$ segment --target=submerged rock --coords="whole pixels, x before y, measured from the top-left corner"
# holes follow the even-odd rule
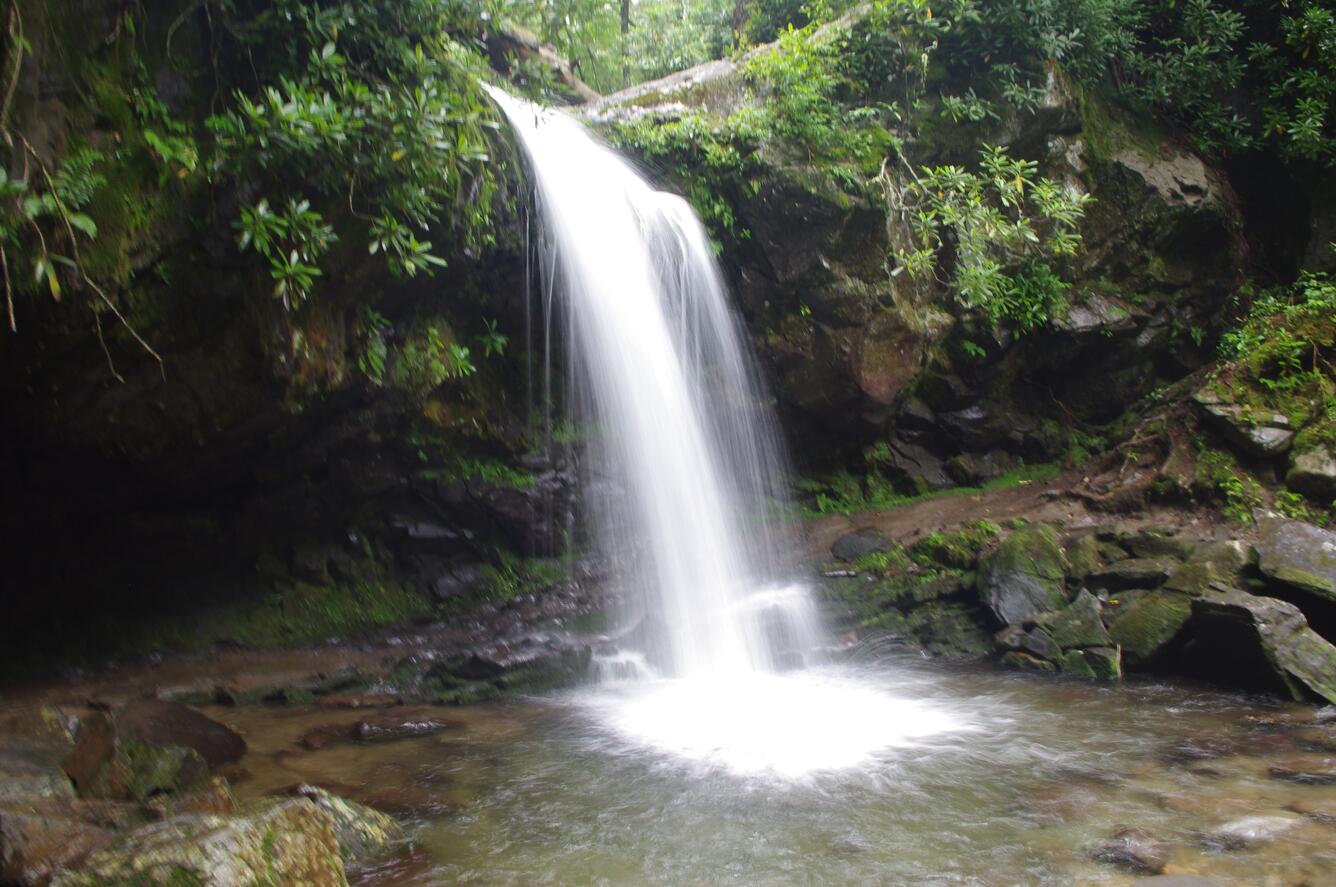
[[[983,599],[1000,621],[1006,624],[1019,624],[1033,619],[1040,614],[1062,608],[1067,602],[1064,589],[1065,563],[1056,532],[1051,526],[1039,525],[1017,531],[1007,538],[982,564],[979,583]]]
[[[51,883],[57,887],[105,887],[110,884],[173,887],[184,884],[231,885],[270,884],[302,884],[338,887],[347,883],[333,821],[327,813],[306,797],[282,802],[249,816],[183,815],[136,829],[117,838],[113,844],[92,854],[78,868],[58,874]]]
[[[1268,768],[1269,776],[1284,781],[1307,785],[1336,785],[1336,757],[1324,756],[1308,756],[1274,763]]]
[[[1303,817],[1295,815],[1273,815],[1269,816],[1251,816],[1229,822],[1204,837],[1203,842],[1209,849],[1236,851],[1246,849],[1275,839],[1303,823]]]
[[[1108,840],[1099,846],[1092,854],[1096,860],[1120,866],[1136,872],[1155,874],[1162,873],[1168,862],[1168,848],[1166,844],[1156,839],[1143,830],[1132,828],[1121,828]]]

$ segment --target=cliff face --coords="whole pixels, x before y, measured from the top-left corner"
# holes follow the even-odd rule
[[[1133,115],[1100,95],[1081,91],[1055,71],[1039,108],[979,124],[933,125],[905,149],[916,165],[971,164],[981,145],[998,145],[1039,164],[1040,173],[1094,198],[1081,229],[1085,249],[1070,265],[1070,307],[1028,335],[989,326],[959,310],[941,285],[916,283],[894,269],[892,254],[912,237],[898,198],[906,176],[891,166],[870,189],[836,166],[812,161],[791,145],[769,144],[750,159],[748,187],[695,164],[692,185],[731,197],[732,230],[721,233],[723,255],[762,353],[772,369],[776,392],[802,460],[818,471],[858,462],[863,451],[881,442],[875,462],[907,491],[978,482],[1020,460],[1049,461],[1073,449],[1073,423],[1087,427],[1112,425],[1141,398],[1209,363],[1249,258],[1244,206],[1227,172],[1153,120]],[[748,79],[744,63],[735,67],[722,63],[606,98],[591,114],[631,147],[652,144],[648,160],[673,185],[688,160],[660,150],[642,131],[698,114],[717,125],[749,104],[769,101]]]

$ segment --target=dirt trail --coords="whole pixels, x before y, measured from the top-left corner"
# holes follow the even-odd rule
[[[811,561],[821,562],[830,559],[830,546],[844,534],[860,529],[873,528],[894,540],[909,541],[934,532],[954,529],[972,520],[986,519],[999,524],[1019,517],[1032,522],[1056,522],[1069,529],[1112,525],[1129,530],[1151,527],[1173,529],[1190,536],[1204,538],[1225,534],[1239,539],[1241,527],[1222,528],[1218,514],[1209,510],[1147,505],[1130,514],[1114,514],[1090,510],[1085,502],[1065,493],[1082,480],[1079,473],[1072,472],[1044,482],[1025,482],[1016,487],[984,491],[970,495],[949,495],[912,502],[890,510],[831,516],[810,521],[806,527],[804,556]]]

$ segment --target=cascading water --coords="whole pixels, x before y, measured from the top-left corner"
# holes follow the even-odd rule
[[[538,210],[545,304],[563,308],[575,379],[574,404],[581,427],[592,429],[586,458],[585,507],[597,519],[598,541],[631,593],[630,640],[644,657],[622,654],[608,662],[613,676],[645,675],[647,661],[662,679],[632,682],[587,700],[622,736],[741,769],[799,773],[856,763],[880,748],[947,728],[947,718],[854,684],[835,670],[798,670],[820,646],[821,632],[811,599],[803,586],[781,583],[788,563],[767,514],[782,497],[784,474],[780,443],[703,228],[685,200],[653,189],[632,167],[567,116],[492,90],[527,152]]]

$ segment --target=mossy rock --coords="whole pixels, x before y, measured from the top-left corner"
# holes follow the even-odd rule
[[[1024,623],[1043,613],[1059,609],[1067,603],[1064,587],[1066,565],[1056,530],[1049,525],[1035,525],[1017,531],[1003,541],[981,566],[980,587],[982,597],[999,620],[1006,624]]]
[[[1067,651],[1059,660],[1058,664],[1063,672],[1088,679],[1106,681],[1118,681],[1122,676],[1121,651],[1115,647],[1095,647],[1087,649]]]
[[[1131,534],[1121,543],[1137,558],[1150,559],[1171,558],[1179,560],[1187,560],[1197,548],[1193,542],[1152,530]]]
[[[1068,577],[1077,580],[1082,579],[1099,568],[1102,564],[1100,544],[1094,534],[1087,532],[1068,539],[1064,550],[1068,568],[1067,573]]]
[[[364,805],[337,796],[316,786],[302,785],[297,790],[297,794],[310,800],[331,818],[341,855],[344,861],[383,855],[407,839],[402,826],[389,816]]]
[[[121,836],[113,845],[90,856],[78,868],[58,874],[52,882],[53,887],[109,887],[116,884],[138,887],[185,887],[189,885],[271,885],[304,884],[343,887],[347,882],[335,829],[329,815],[308,798],[283,801],[249,816],[184,815],[138,828]]]
[[[1256,545],[1259,569],[1269,579],[1284,586],[1288,586],[1336,603],[1336,534],[1302,522],[1266,515],[1258,523],[1259,536]]]
[[[1055,643],[1064,649],[1087,647],[1106,646],[1112,642],[1101,618],[1102,607],[1098,599],[1087,590],[1082,590],[1068,607],[1043,620]]]
[[[1192,613],[1191,597],[1180,593],[1165,591],[1155,591],[1142,596],[1117,616],[1109,627],[1109,634],[1114,643],[1120,646],[1129,665],[1141,665],[1147,663],[1175,639],[1186,624]]]

